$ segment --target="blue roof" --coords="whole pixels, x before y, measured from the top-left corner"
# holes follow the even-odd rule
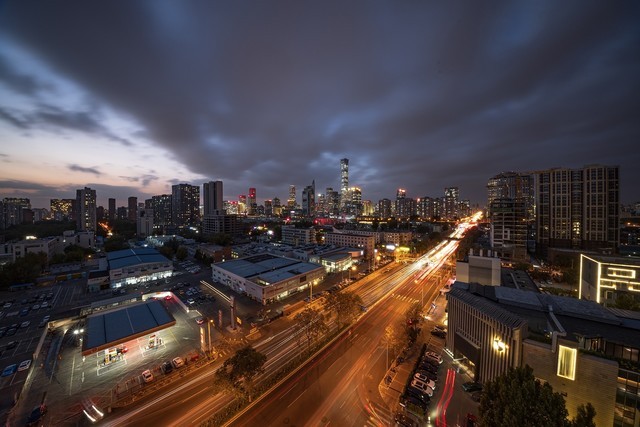
[[[120,309],[109,311],[88,317],[85,328],[86,332],[83,344],[83,355],[90,354],[116,345],[173,325],[177,322],[158,300],[148,300],[145,302],[127,306]]]
[[[157,249],[146,247],[148,248],[138,248],[121,250],[107,253],[107,257],[110,269],[118,269],[140,264],[153,263],[165,263],[170,261],[156,250]]]

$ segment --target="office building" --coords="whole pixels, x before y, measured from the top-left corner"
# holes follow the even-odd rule
[[[213,181],[203,184],[203,193],[204,211],[204,215],[214,214],[218,215],[224,213],[223,198],[223,182],[218,180],[219,181]]]
[[[242,233],[242,229],[240,221],[238,219],[237,215],[233,214],[208,214],[203,217],[202,226],[203,235],[207,236],[219,234],[226,234],[232,236],[236,236]]]
[[[325,206],[326,206],[325,210],[326,214],[331,216],[335,216],[339,215],[340,209],[340,194],[338,191],[334,191],[332,187],[327,187],[325,191]]]
[[[325,234],[325,243],[331,245],[342,247],[347,247],[358,248],[362,250],[362,256],[367,259],[373,256],[376,238],[375,233],[371,232],[367,235],[354,233],[356,232],[347,231],[343,232],[330,232]]]
[[[579,169],[559,168],[536,172],[536,180],[537,248],[542,254],[546,254],[548,248],[560,248],[584,250],[617,251],[620,242],[619,233],[620,228],[619,219],[619,168],[615,166],[589,165]]]
[[[386,198],[385,198],[378,201],[377,209],[378,215],[381,218],[390,218],[392,215],[392,207],[391,200]]]
[[[247,214],[251,216],[253,216],[257,214],[257,196],[256,189],[254,188],[249,188],[249,193],[247,199]]]
[[[303,216],[308,217],[314,217],[316,208],[315,203],[315,179],[311,185],[305,187],[302,193],[302,212]]]
[[[96,191],[86,187],[85,188],[76,190],[76,202],[75,206],[77,211],[77,215],[76,222],[78,231],[90,231],[95,232],[97,229],[96,196]]]
[[[340,184],[341,182],[340,191],[340,209],[341,213],[345,213],[346,207],[350,201],[349,192],[349,178],[348,174],[349,160],[350,159],[344,158],[340,160]]]
[[[296,189],[295,185],[290,185],[289,190],[289,196],[287,200],[287,206],[290,210],[295,209],[297,205],[296,198]]]
[[[287,225],[281,227],[282,233],[282,243],[293,246],[300,246],[314,244],[316,243],[315,231],[314,227],[302,228],[297,228],[294,226],[285,226]]]
[[[325,270],[323,266],[283,257],[279,257],[269,254],[261,254],[248,257],[230,260],[220,263],[212,264],[212,280],[222,284],[239,293],[243,293],[264,305],[284,299],[301,291],[308,290],[310,286],[317,286],[325,278]]]
[[[200,211],[199,207],[200,201],[200,187],[187,184],[177,184],[172,186],[172,217],[173,225],[180,227],[198,226],[200,222]]]
[[[278,197],[274,197],[273,202],[273,215],[276,216],[280,216],[282,213],[282,207],[280,199]]]

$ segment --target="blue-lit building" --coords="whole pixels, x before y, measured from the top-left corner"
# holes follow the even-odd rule
[[[134,285],[138,283],[162,279],[171,276],[173,271],[173,265],[171,261],[159,253],[156,249],[150,248],[136,248],[110,252],[107,255],[110,283],[112,288],[121,287],[127,285]]]

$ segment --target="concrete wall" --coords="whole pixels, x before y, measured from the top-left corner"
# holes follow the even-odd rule
[[[570,419],[576,416],[578,405],[590,402],[596,410],[595,425],[604,427],[613,425],[614,409],[616,398],[616,390],[618,374],[618,364],[614,361],[578,352],[576,366],[576,375],[574,381],[557,376],[557,366],[558,352],[551,352],[551,345],[526,339],[523,343],[523,365],[527,364],[533,368],[533,372],[535,377],[550,384],[555,392],[559,392],[564,395]],[[558,341],[560,344],[570,347],[575,346],[575,343]]]

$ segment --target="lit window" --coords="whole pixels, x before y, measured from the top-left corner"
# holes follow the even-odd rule
[[[575,379],[575,375],[577,354],[577,349],[561,346],[560,344],[558,354],[558,360],[557,375],[561,377],[573,380]]]

